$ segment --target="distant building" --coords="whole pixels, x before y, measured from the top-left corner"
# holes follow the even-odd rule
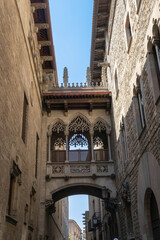
[[[77,223],[77,222],[71,219],[69,221],[69,225],[68,223],[69,227],[69,240],[81,240],[82,238],[82,231],[78,224]]]

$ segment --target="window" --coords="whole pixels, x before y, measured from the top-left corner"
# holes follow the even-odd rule
[[[38,162],[38,157],[39,143],[39,137],[37,133],[36,135],[36,155],[35,168],[35,177],[37,178]]]
[[[130,22],[129,14],[127,14],[125,27],[126,35],[127,44],[128,50],[129,50],[132,38],[132,32]]]
[[[135,87],[134,88],[133,105],[134,103],[135,115],[136,117],[135,118],[137,127],[138,135],[139,136],[144,128],[146,124],[144,108],[144,102],[142,92],[141,80],[140,76],[137,76],[137,86]]]
[[[139,11],[141,0],[135,0],[136,2],[137,13]]]
[[[126,0],[123,0],[123,2],[126,10]]]
[[[33,227],[34,223],[33,224],[33,219],[35,215],[35,210],[34,212],[35,208],[34,210],[36,198],[36,191],[34,187],[32,186],[30,194],[30,200],[29,215],[29,219],[28,217],[29,221],[28,226],[31,231],[33,231]]]
[[[16,213],[17,198],[18,192],[18,185],[21,185],[21,172],[17,164],[13,161],[13,164],[10,176],[10,183],[9,190],[8,205],[7,214],[11,216],[15,217]]]
[[[26,133],[27,121],[27,117],[28,103],[25,93],[24,95],[24,99],[23,108],[23,112],[22,127],[22,139],[25,144],[26,141]]]
[[[138,104],[139,108],[139,112],[141,123],[141,128],[143,129],[145,126],[145,122],[144,107],[143,102],[141,89],[139,87],[137,90]]]
[[[8,207],[8,215],[11,215],[12,210],[13,206],[13,202],[15,190],[16,180],[15,175],[14,177],[11,173],[10,180],[10,185],[9,192]]]
[[[152,30],[153,35],[152,39],[150,36],[148,39],[148,43],[147,47],[148,51],[147,60],[149,66],[147,71],[148,73],[149,82],[151,83],[151,88],[152,86],[154,101],[156,105],[157,103],[160,98],[160,35],[158,23],[158,19],[157,21],[155,18]]]
[[[122,118],[122,121],[120,125],[120,133],[121,145],[122,155],[124,163],[126,163],[128,161],[127,146],[126,130],[126,129],[124,121],[124,118]]]
[[[116,68],[114,77],[115,81],[115,87],[116,95],[116,99],[118,96],[119,90],[118,81],[117,70]]]
[[[154,61],[156,72],[156,74],[158,79],[159,89],[160,87],[160,42],[159,40],[159,45],[156,45],[156,43],[153,47],[153,51]]]

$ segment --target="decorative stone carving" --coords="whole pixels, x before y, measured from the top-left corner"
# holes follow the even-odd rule
[[[66,66],[64,69],[64,73],[63,77],[64,87],[67,87],[68,81],[68,70]]]
[[[63,132],[65,131],[65,124],[61,121],[60,120],[58,121],[53,125],[52,130],[54,132],[58,132],[56,133]]]
[[[101,149],[105,148],[104,147],[104,146],[103,142],[101,138],[97,136],[98,137],[94,137],[93,142],[95,147],[97,147]]]
[[[97,172],[100,173],[104,173],[108,172],[108,165],[97,165]]]
[[[121,196],[122,198],[125,202],[130,203],[131,202],[130,193],[130,189],[129,182],[124,182],[122,185]]]
[[[88,86],[92,85],[91,84],[91,74],[90,69],[91,68],[87,67],[87,73],[86,75]]]
[[[88,131],[89,131],[89,125],[86,120],[82,117],[80,116],[78,116],[74,119],[73,119],[69,125],[69,131],[75,132],[75,133],[79,131],[83,132]]]
[[[102,121],[98,120],[94,126],[94,131],[97,131],[101,132],[102,131],[106,131],[106,127],[104,123]]]
[[[55,149],[65,149],[65,144],[66,146],[65,140],[62,138],[57,138],[55,141],[54,145]]]
[[[64,173],[64,166],[60,165],[56,166],[52,166],[52,173],[55,174]]]
[[[70,140],[69,143],[70,146],[76,146],[74,147],[78,146],[82,146],[80,147],[87,146],[88,146],[88,141],[86,137],[82,134],[74,134]]]
[[[42,65],[40,55],[39,48],[38,44],[37,37],[35,29],[35,26],[33,18],[33,14],[31,14],[30,28],[29,32],[28,37],[29,42],[32,55],[35,68],[35,73],[36,71],[38,82],[41,83],[42,83]]]
[[[73,173],[89,173],[90,171],[90,167],[88,164],[87,166],[85,165],[86,166],[81,165],[77,165],[75,166],[71,166],[70,168],[70,172]]]

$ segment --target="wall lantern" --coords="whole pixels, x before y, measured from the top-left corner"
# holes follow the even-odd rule
[[[98,221],[97,217],[94,216],[93,219],[93,224],[95,227],[98,223]]]
[[[102,198],[105,200],[110,198],[110,190],[109,190],[105,187],[103,187],[102,190]]]

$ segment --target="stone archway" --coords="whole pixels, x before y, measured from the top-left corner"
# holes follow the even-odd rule
[[[158,211],[160,212],[160,201],[160,187],[159,189],[160,183],[160,167],[157,160],[156,159],[150,152],[145,152],[147,153],[144,153],[141,159],[138,172],[138,194],[137,198],[138,202],[138,211],[139,225],[142,237],[143,240],[154,240],[153,235],[151,219],[149,208],[150,206],[151,194],[153,193],[155,197],[157,204]]]
[[[74,185],[68,186],[64,188],[60,189],[57,191],[53,193],[52,194],[52,198],[54,202],[55,202],[63,198],[74,195],[85,194],[94,196],[100,198],[102,198],[102,188],[103,190],[102,186],[98,186],[82,184],[77,184],[79,185]]]
[[[158,240],[160,239],[160,223],[158,205],[156,199],[152,190],[151,189],[147,189],[146,191],[144,205],[144,212],[146,220],[147,226],[147,236],[149,239]]]

